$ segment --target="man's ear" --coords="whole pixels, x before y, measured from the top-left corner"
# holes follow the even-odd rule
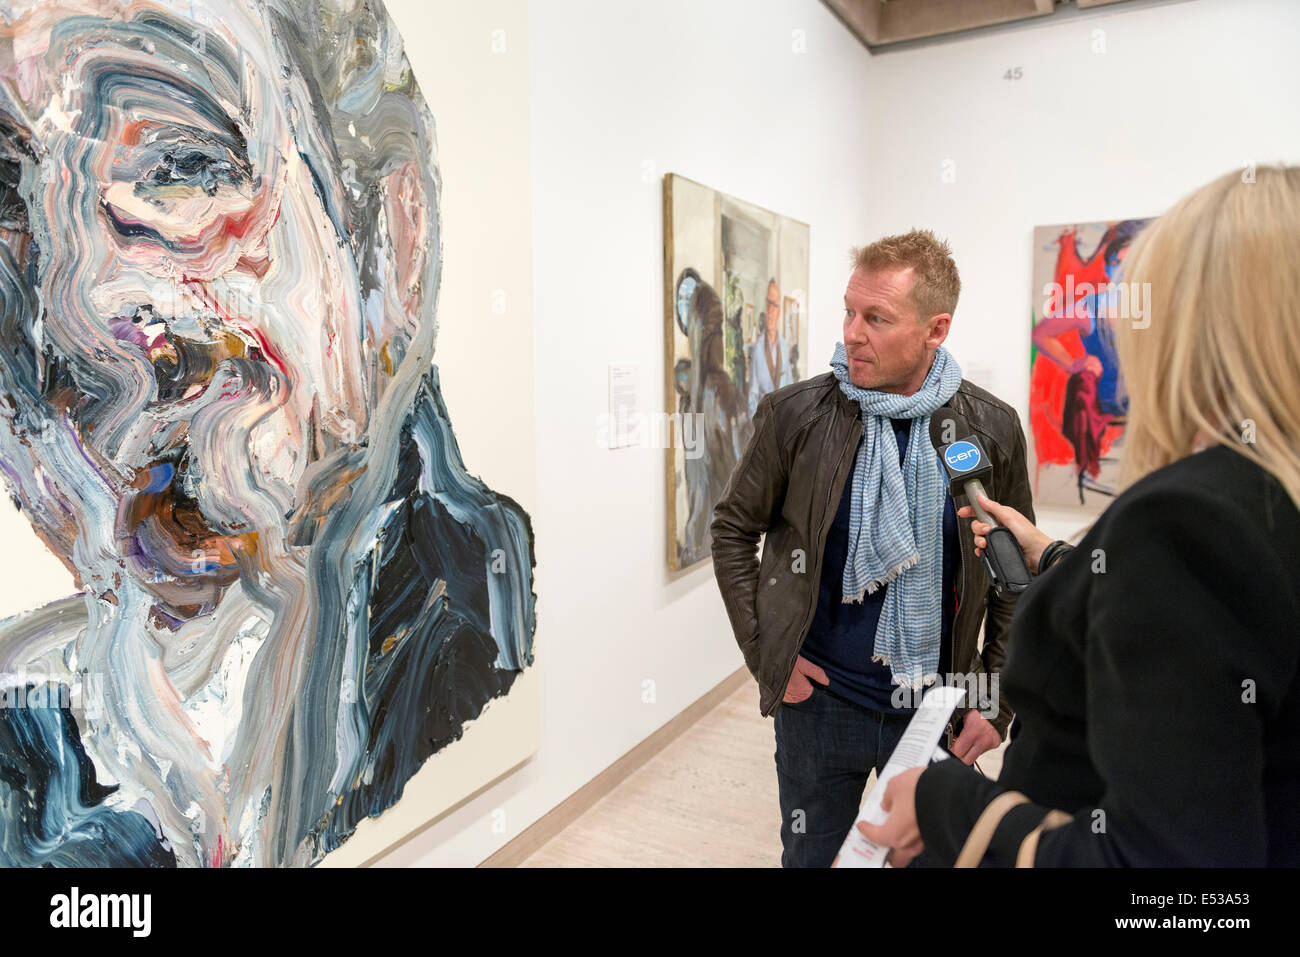
[[[930,348],[936,348],[946,340],[950,329],[951,315],[947,313],[933,315],[929,321],[929,332],[926,342]]]

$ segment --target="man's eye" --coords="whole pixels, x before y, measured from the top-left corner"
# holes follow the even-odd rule
[[[235,185],[243,179],[242,173],[227,158],[209,150],[189,147],[179,147],[164,151],[152,169],[147,172],[137,184],[137,192],[148,188],[187,187],[200,189],[210,196],[214,196],[222,184]]]

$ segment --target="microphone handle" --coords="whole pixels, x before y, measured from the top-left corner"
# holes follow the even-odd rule
[[[995,527],[1000,524],[978,503],[978,496],[983,495],[988,498],[987,493],[979,478],[975,478],[964,483],[964,487],[968,501],[971,505],[977,518],[982,522]]]
[[[987,495],[980,479],[969,479],[963,486],[968,501],[972,506],[979,520],[992,527],[986,537],[987,546],[981,556],[992,586],[1000,593],[1018,594],[1024,591],[1032,581],[1024,556],[1013,534],[994,520],[983,507],[978,504],[978,495]]]

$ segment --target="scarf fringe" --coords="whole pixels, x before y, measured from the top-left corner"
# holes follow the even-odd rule
[[[870,582],[854,596],[846,595],[842,597],[842,603],[862,603],[866,594],[874,594],[883,585],[891,582],[909,569],[919,564],[920,560],[919,552],[914,552],[912,555],[897,564],[887,571],[885,575]]]
[[[937,675],[923,676],[913,681],[902,678],[893,673],[893,668],[887,655],[877,653],[872,656],[872,662],[880,664],[890,669],[892,679],[895,684],[907,686],[913,692],[920,691],[927,687],[938,685]],[[927,676],[930,680],[926,681]]]

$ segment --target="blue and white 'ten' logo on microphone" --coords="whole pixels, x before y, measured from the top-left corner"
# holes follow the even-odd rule
[[[944,453],[945,462],[951,470],[959,472],[971,471],[980,465],[981,459],[980,451],[973,443],[966,441],[958,441],[947,448]]]

